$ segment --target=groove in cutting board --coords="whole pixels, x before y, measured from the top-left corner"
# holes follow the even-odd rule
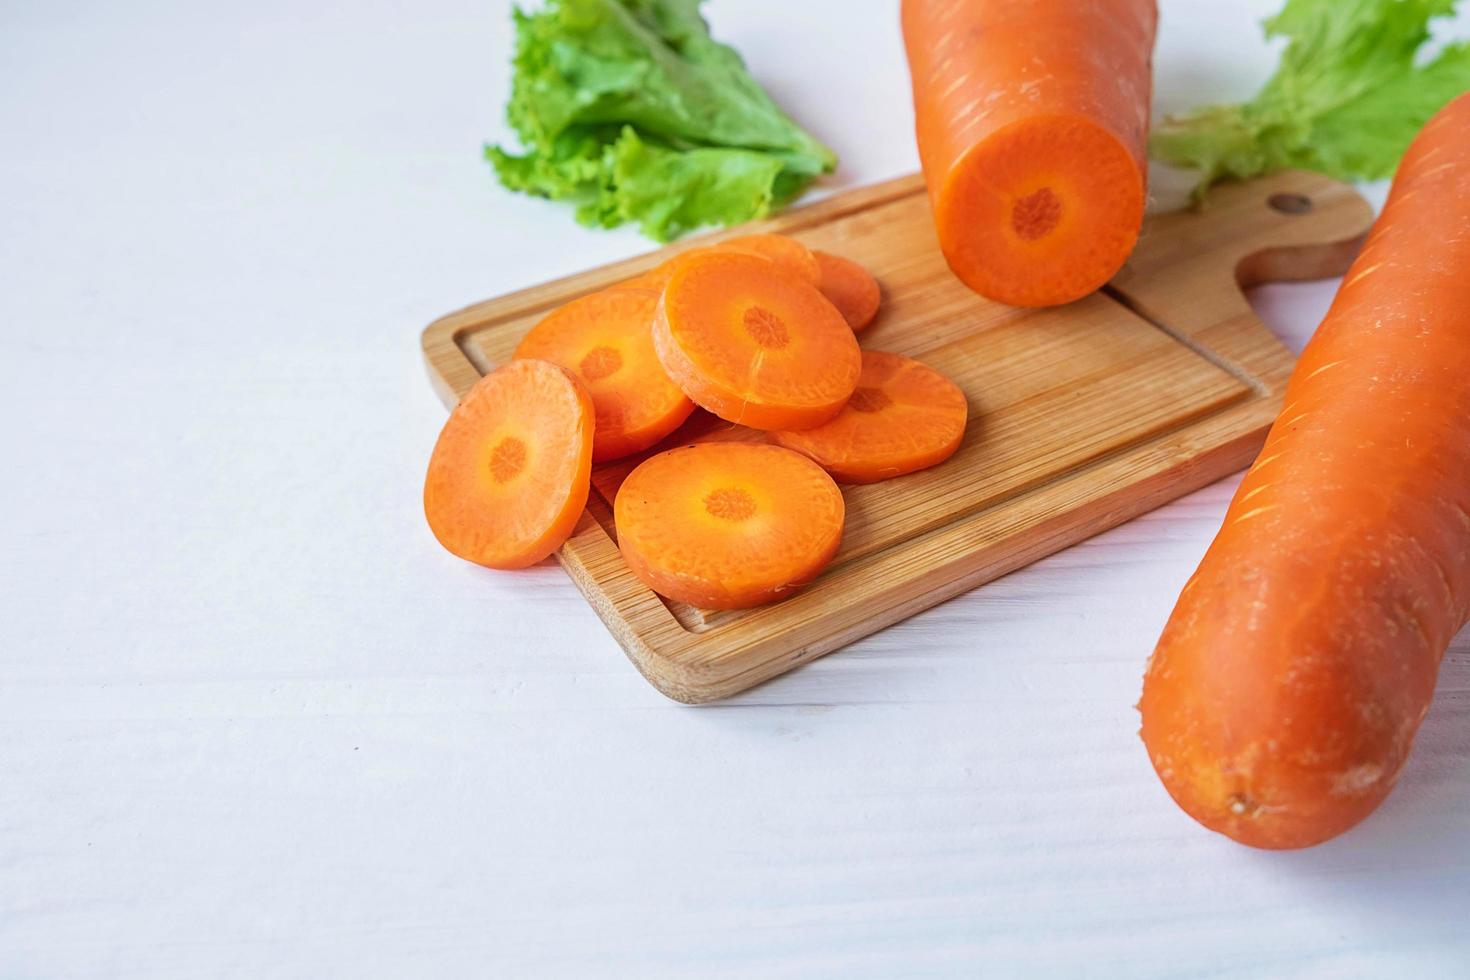
[[[1102,292],[1062,308],[1024,311],[991,303],[968,291],[948,270],[938,252],[922,183],[916,176],[842,194],[761,225],[858,261],[876,273],[885,292],[880,316],[860,338],[864,346],[917,356],[953,378],[971,401],[970,427],[959,453],[938,467],[878,484],[843,487],[849,513],[842,548],[829,568],[807,589],[771,607],[713,613],[658,598],[630,575],[617,552],[610,505],[636,458],[597,466],[588,513],[558,557],[635,664],[660,690],[683,701],[702,701],[729,695],[1213,480],[1248,462],[1275,413],[1292,358],[1253,316],[1240,291],[1243,283],[1330,275],[1345,268],[1372,217],[1365,203],[1348,187],[1314,175],[1288,173],[1217,189],[1207,209],[1151,217],[1129,265]],[[507,358],[524,332],[554,306],[649,268],[667,257],[667,251],[639,257],[469,308],[430,325],[423,340],[432,378],[448,402],[462,394],[480,374]],[[761,435],[698,413],[662,447],[710,439],[753,439]],[[1305,194],[1314,204],[1306,214],[1281,214],[1266,203],[1278,193]]]

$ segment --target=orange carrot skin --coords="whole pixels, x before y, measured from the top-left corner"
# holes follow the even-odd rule
[[[1142,735],[1160,780],[1180,806],[1207,827],[1259,848],[1298,848],[1328,840],[1366,818],[1390,792],[1430,703],[1442,655],[1470,612],[1470,94],[1453,101],[1425,126],[1402,161],[1384,210],[1292,376],[1281,414],[1226,514],[1224,525],[1182,594],[1150,662],[1141,699]]]
[[[942,250],[956,275],[975,291],[1002,303],[1040,307],[1072,301],[1097,289],[1117,271],[1134,246],[1142,222],[1147,168],[1146,141],[1151,91],[1151,55],[1157,20],[1155,0],[902,0],[902,24],[912,78],[918,144]]]

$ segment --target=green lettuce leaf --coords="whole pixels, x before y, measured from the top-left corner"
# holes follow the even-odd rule
[[[1449,44],[1431,61],[1418,56],[1429,35],[1430,20],[1453,14],[1457,0],[1287,0],[1281,12],[1264,23],[1266,37],[1287,40],[1278,68],[1255,98],[1242,104],[1207,107],[1157,126],[1149,144],[1152,156],[1165,162],[1203,172],[1196,196],[1219,178],[1246,178],[1287,166],[1320,171],[1342,179],[1375,179],[1390,176],[1407,145],[1428,119],[1452,98],[1470,89],[1470,43]]]
[[[492,145],[485,153],[508,189],[577,203],[577,219],[588,225],[608,227],[635,221],[648,236],[664,241],[704,224],[734,224],[766,213],[795,196],[819,175],[835,169],[835,155],[786,116],[750,75],[736,51],[713,40],[699,11],[701,0],[550,0],[540,12],[515,11],[517,42],[507,117],[525,150],[519,153]]]

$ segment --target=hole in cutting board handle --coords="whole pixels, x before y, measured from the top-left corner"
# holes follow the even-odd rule
[[[1299,193],[1287,192],[1281,192],[1268,196],[1267,203],[1272,209],[1284,214],[1297,215],[1307,213],[1313,209],[1313,201],[1307,196]]]

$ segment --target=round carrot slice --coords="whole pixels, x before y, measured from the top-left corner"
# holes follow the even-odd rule
[[[689,257],[678,264],[665,288],[654,324],[654,345],[665,371],[694,402],[726,420],[761,429],[803,429],[819,425],[840,412],[857,383],[862,358],[853,333],[836,309],[814,287],[773,267],[770,262],[750,255],[721,251]]]
[[[660,293],[668,276],[662,273],[662,265],[631,278],[618,283],[609,288],[627,290],[640,290]]]
[[[663,370],[655,352],[651,331],[659,294],[641,289],[618,287],[583,296],[551,312],[527,333],[515,351],[516,358],[538,358],[551,361],[573,372],[591,393],[596,415],[593,461],[605,461],[645,450],[670,433],[688,417],[694,406]]]
[[[933,466],[951,456],[961,444],[968,416],[968,404],[962,391],[944,375],[917,361],[892,353],[868,350],[862,353],[862,373],[856,390],[840,414],[824,425],[804,431],[770,433],[768,437],[777,444],[805,454],[843,483],[870,483]]]
[[[830,477],[806,457],[777,446],[727,442],[697,444],[663,452],[639,464],[620,486],[613,509],[620,550],[635,576],[661,595],[708,609],[744,608],[777,600],[810,581],[826,566],[839,547],[845,515],[843,496]]]
[[[650,289],[661,292],[680,263],[692,257],[719,251],[728,251],[757,256],[766,259],[782,269],[814,285],[819,285],[822,275],[816,254],[794,239],[777,234],[755,234],[735,237],[712,245],[693,247],[680,252],[651,269],[620,284],[617,288]]]
[[[675,270],[684,261],[695,256],[719,251],[719,246],[696,246],[677,253],[646,272],[621,283],[615,288],[644,289],[661,293]]]
[[[432,532],[447,550],[469,561],[494,568],[509,569],[525,567],[544,559],[567,539],[584,508],[589,488],[594,416],[591,396],[571,374],[547,360],[513,360],[479,380],[449,416],[431,456],[424,488],[424,508]]]
[[[821,292],[842,314],[854,332],[860,331],[870,324],[878,312],[881,296],[878,282],[867,270],[857,263],[845,258],[821,251],[813,251],[822,276],[818,285]]]
[[[756,255],[766,258],[781,268],[814,285],[820,284],[822,275],[818,260],[812,251],[800,242],[787,236],[767,233],[738,236],[721,241],[713,247]]]

